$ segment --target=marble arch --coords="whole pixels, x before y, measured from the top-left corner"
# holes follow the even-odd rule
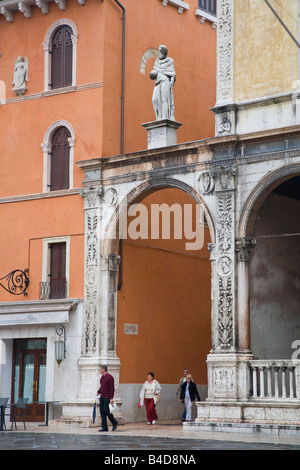
[[[215,243],[215,226],[214,221],[206,202],[204,198],[196,189],[181,181],[174,178],[158,178],[154,179],[150,179],[147,181],[142,183],[129,192],[125,198],[123,198],[116,208],[107,226],[105,237],[102,244],[101,255],[116,253],[118,244],[118,237],[112,238],[111,235],[116,233],[116,226],[118,225],[118,221],[122,218],[122,215],[129,205],[140,202],[150,194],[160,189],[173,188],[179,189],[185,192],[193,198],[197,203],[201,205],[204,211],[210,232],[211,243]]]
[[[300,163],[293,163],[295,164],[285,165],[277,169],[266,174],[258,183],[251,192],[244,205],[239,219],[237,233],[240,238],[251,236],[255,221],[256,215],[262,203],[265,199],[278,185],[291,178],[300,174]]]

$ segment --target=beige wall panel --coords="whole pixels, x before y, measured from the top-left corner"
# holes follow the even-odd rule
[[[240,101],[278,94],[292,90],[293,82],[298,79],[298,50],[297,46],[271,10],[263,0],[240,0],[235,3],[235,49],[234,56],[235,78],[235,101]],[[270,0],[272,5],[295,37],[298,38],[298,24],[297,26],[299,4],[298,0]]]

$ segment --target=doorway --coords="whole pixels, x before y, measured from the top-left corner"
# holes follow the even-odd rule
[[[43,422],[45,417],[45,406],[46,374],[47,340],[44,338],[39,339],[15,339],[13,345],[13,360],[12,383],[12,402],[16,403],[19,398],[28,398],[28,403],[26,409],[26,421],[31,422]],[[22,420],[21,414],[19,419]]]

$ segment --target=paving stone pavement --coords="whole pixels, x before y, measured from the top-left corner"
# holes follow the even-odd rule
[[[185,451],[214,450],[300,450],[300,445],[291,445],[284,443],[252,442],[232,441],[228,440],[202,439],[195,439],[167,437],[145,436],[126,436],[117,433],[105,435],[89,434],[88,435],[72,433],[49,433],[4,431],[0,433],[0,451],[7,450],[100,450],[105,451],[105,456],[111,451],[126,451],[127,455],[129,450],[150,451],[160,451],[164,453],[171,451],[181,453]]]

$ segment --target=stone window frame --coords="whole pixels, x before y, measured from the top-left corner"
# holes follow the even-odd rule
[[[174,6],[178,9],[178,13],[181,14],[185,11],[188,10],[189,10],[189,4],[185,2],[182,0],[160,0],[162,1],[162,5],[165,7],[169,4],[173,5]]]
[[[66,243],[66,287],[67,285],[66,292],[66,298],[69,298],[70,268],[70,236],[61,236],[59,237],[51,237],[43,239],[43,247],[42,270],[42,283],[49,281],[50,267],[51,260],[50,245],[57,243]]]
[[[74,156],[75,138],[75,134],[73,126],[67,121],[63,120],[58,120],[60,121],[56,121],[49,126],[45,134],[44,139],[41,145],[43,153],[43,193],[49,193],[51,189],[50,186],[51,166],[51,160],[50,156],[51,148],[51,144],[53,133],[60,127],[66,127],[70,133],[71,137],[68,139],[70,148],[69,161],[69,188],[64,190],[58,190],[64,192],[74,188],[74,177],[73,179],[74,171]],[[53,194],[58,191],[52,191]]]
[[[45,39],[43,43],[44,55],[44,91],[48,91],[52,90],[50,85],[51,81],[51,56],[52,38],[55,31],[58,27],[63,26],[67,26],[71,27],[73,33],[72,34],[73,56],[72,59],[72,87],[76,85],[77,54],[77,47],[78,37],[77,28],[74,22],[66,18],[62,18],[54,22],[50,27],[47,32]],[[67,90],[70,87],[63,87],[62,90],[65,89]],[[59,88],[55,90],[60,90]]]
[[[217,28],[217,16],[216,16],[211,13],[199,7],[195,10],[195,15],[200,18],[200,22],[202,25],[205,21],[209,21],[207,22],[211,23],[212,28],[215,29]]]

